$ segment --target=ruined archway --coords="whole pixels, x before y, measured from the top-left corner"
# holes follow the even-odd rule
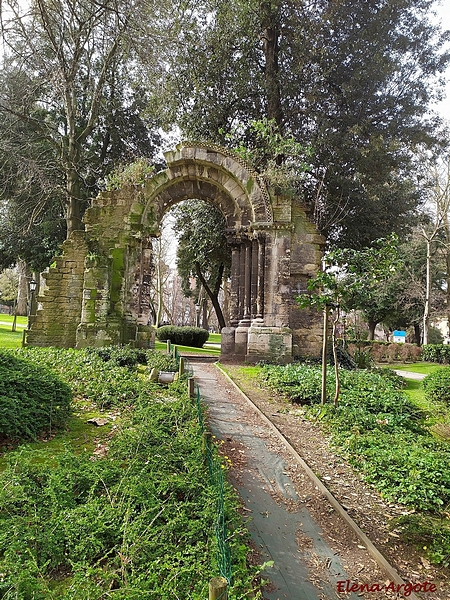
[[[309,220],[305,205],[295,198],[276,195],[268,189],[265,183],[247,164],[225,149],[208,145],[184,143],[165,155],[168,168],[154,176],[142,187],[127,187],[117,191],[103,192],[95,199],[85,215],[85,231],[75,231],[63,245],[63,253],[43,276],[46,283],[38,300],[38,308],[27,336],[28,345],[77,347],[132,343],[144,347],[152,333],[143,321],[135,291],[151,261],[151,238],[158,235],[159,224],[166,211],[175,204],[185,199],[202,199],[215,205],[226,218],[228,239],[232,249],[230,300],[230,326],[222,331],[222,358],[244,358],[251,361],[268,359],[286,362],[296,355],[314,355],[319,353],[320,333],[316,319],[309,311],[299,311],[294,302],[295,295],[305,290],[307,279],[316,272],[320,262],[323,240]]]

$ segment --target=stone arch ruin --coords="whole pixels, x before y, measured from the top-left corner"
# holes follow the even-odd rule
[[[183,143],[165,155],[168,167],[148,180],[144,186],[127,186],[118,191],[101,192],[84,215],[85,231],[76,231],[63,243],[62,253],[42,276],[44,280],[26,339],[26,345],[69,347],[97,346],[129,343],[143,347],[148,345],[155,331],[147,325],[147,315],[143,314],[140,291],[151,266],[151,238],[159,235],[159,225],[164,214],[174,204],[187,199],[202,199],[215,205],[226,218],[228,240],[232,254],[230,293],[230,324],[222,332],[222,359],[269,360],[288,362],[294,356],[319,355],[322,335],[316,314],[295,306],[295,295],[305,291],[307,279],[317,273],[324,241],[309,219],[306,205],[296,198],[276,195],[246,163],[225,149],[209,145]]]

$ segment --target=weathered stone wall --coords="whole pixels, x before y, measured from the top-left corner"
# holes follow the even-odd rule
[[[56,258],[51,268],[42,274],[45,284],[41,286],[40,293],[37,299],[37,311],[31,318],[31,329],[26,334],[26,344],[34,346],[52,346],[68,348],[76,346],[76,333],[81,314],[85,257],[87,253],[87,246],[84,232],[73,232],[70,239],[64,242],[62,248],[63,252],[62,256]]]
[[[308,218],[306,207],[295,199],[270,193],[265,184],[245,163],[225,150],[203,145],[182,144],[166,156],[169,168],[155,176],[142,187],[137,186],[100,194],[85,214],[85,232],[74,232],[63,248],[63,253],[45,275],[46,285],[39,299],[39,308],[27,338],[29,344],[84,347],[131,343],[146,346],[153,344],[154,332],[147,325],[148,319],[143,292],[151,263],[151,238],[158,235],[159,223],[166,211],[176,203],[189,198],[202,199],[218,207],[226,219],[232,255],[230,303],[230,326],[224,333],[223,358],[287,362],[300,355],[319,355],[321,343],[320,316],[311,311],[300,311],[295,304],[295,296],[305,291],[308,278],[315,274],[320,264],[323,241]]]
[[[304,309],[300,310],[295,302],[295,297],[307,291],[308,280],[316,274],[320,267],[325,240],[318,232],[311,220],[307,207],[295,198],[292,203],[292,221],[293,225],[290,266],[290,274],[291,296],[289,321],[293,334],[293,343],[292,352],[294,357],[320,356],[322,343],[322,316],[313,309]]]

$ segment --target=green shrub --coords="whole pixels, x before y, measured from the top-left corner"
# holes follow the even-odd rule
[[[421,554],[425,549],[427,558],[433,563],[442,565],[448,567],[450,563],[450,526],[448,519],[435,517],[428,515],[408,514],[395,519],[392,525],[402,533],[402,538],[418,547]]]
[[[450,405],[450,367],[441,367],[432,373],[426,376],[423,382],[423,386],[427,400],[444,402]]]
[[[358,369],[366,369],[370,368],[374,366],[374,361],[371,354],[369,349],[356,348],[353,353],[353,359]]]
[[[157,329],[156,334],[157,339],[162,342],[170,340],[173,344],[201,348],[207,340],[209,336],[209,332],[204,329],[195,327],[179,327],[170,325],[168,326],[163,326]]]
[[[270,388],[274,389],[288,397],[292,402],[302,404],[311,404],[320,402],[321,398],[321,373],[320,368],[313,366],[308,366],[301,364],[290,364],[285,366],[275,365],[264,365],[262,368],[262,377]],[[331,386],[333,384],[328,377],[327,384]]]
[[[422,357],[424,361],[431,362],[435,362],[443,364],[446,364],[450,362],[450,345],[438,344],[428,344],[423,346],[422,347]]]
[[[353,370],[357,368],[357,366],[351,355],[349,353],[347,348],[343,347],[342,343],[337,343],[336,348],[336,354],[339,367],[349,370]],[[327,360],[329,364],[334,365],[334,356],[332,347],[330,346],[328,350]]]
[[[18,356],[14,351],[0,350],[0,435],[15,439],[34,439],[43,432],[48,432],[65,424],[69,415],[72,397],[70,388],[45,366],[40,366]]]
[[[347,438],[346,443],[350,463],[363,472],[366,481],[373,483],[387,500],[398,502],[416,510],[429,511],[440,511],[450,503],[450,472],[448,468],[450,457],[450,450],[446,442],[440,442],[428,435],[418,435],[412,432],[397,433],[394,438],[389,432],[374,432],[364,435],[353,435]]]
[[[132,367],[138,364],[147,364],[147,355],[146,350],[142,349],[133,348],[130,346],[105,346],[107,347],[95,348],[89,348],[87,351],[98,355],[104,362],[111,361],[118,366],[123,366]]]
[[[214,529],[216,521],[216,492],[209,484],[208,469],[204,461],[196,405],[187,396],[186,389],[179,397],[158,387],[151,403],[144,397],[124,418],[110,442],[108,458],[94,460],[87,453],[75,454],[69,450],[59,453],[49,461],[44,452],[28,449],[8,454],[8,466],[0,474],[0,598],[21,600],[55,598],[70,600],[98,600],[109,597],[127,600],[182,598],[203,598],[207,596],[207,582],[217,571]],[[230,485],[224,484],[225,519],[229,524],[234,579],[231,591],[234,597],[244,597],[253,576],[247,568],[242,523],[235,509],[237,502]],[[128,371],[110,364],[110,370]],[[81,351],[70,355],[78,357],[86,354]]]

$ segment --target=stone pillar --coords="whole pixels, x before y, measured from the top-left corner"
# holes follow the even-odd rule
[[[257,275],[258,279],[257,302],[257,307],[256,318],[261,324],[264,319],[264,303],[265,273],[266,251],[266,238],[264,233],[258,233],[258,262]]]
[[[230,326],[235,327],[239,324],[239,302],[240,280],[240,243],[235,238],[227,240],[232,249],[231,274],[230,299]]]
[[[240,247],[239,275],[239,305],[238,316],[240,322],[244,316],[245,306],[245,274],[246,254],[244,245],[242,244]]]
[[[252,239],[252,256],[251,279],[251,318],[253,321],[256,317],[258,312],[257,308],[258,306],[258,272],[259,250],[259,246],[257,236]]]
[[[38,309],[32,322],[30,331],[26,332],[26,345],[35,346],[52,346],[68,348],[75,347],[77,328],[81,318],[82,307],[83,277],[85,260],[88,250],[85,233],[81,231],[74,231],[62,246],[63,251],[62,255],[55,258],[54,265],[41,275],[45,283],[40,289],[37,299]]]
[[[224,327],[221,332],[221,360],[229,358],[235,355],[235,335],[236,329],[232,327]]]
[[[240,286],[240,292],[243,298],[241,305],[241,319],[235,333],[235,353],[239,356],[244,356],[247,354],[248,332],[251,322],[251,318],[250,314],[251,308],[251,268],[252,264],[251,249],[251,244],[248,239],[241,247],[241,256],[240,267],[241,271]]]
[[[242,253],[245,258],[245,266],[243,270],[244,274],[244,291],[243,314],[242,320],[239,325],[250,326],[251,318],[251,284],[252,252],[251,254],[252,246],[250,241],[246,241],[245,246]]]

